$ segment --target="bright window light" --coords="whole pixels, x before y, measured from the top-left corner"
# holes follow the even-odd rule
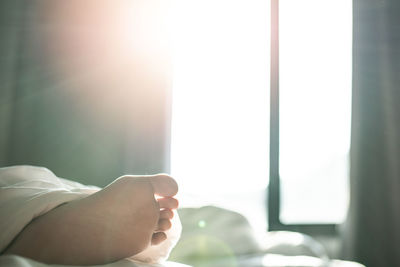
[[[281,189],[281,220],[285,223],[339,223],[343,221],[347,212],[348,198],[348,176],[351,115],[352,1],[344,0],[280,0],[280,7],[280,167]]]
[[[239,211],[247,216],[257,226],[265,229],[265,190],[268,184],[269,170],[269,70],[270,2],[263,0],[176,0],[173,9],[173,58],[174,62],[172,132],[171,172],[180,184],[180,198],[182,206],[214,204]]]
[[[269,105],[270,1],[258,0],[237,1],[219,0],[176,0],[173,9],[173,57],[174,61],[171,171],[180,183],[180,198],[183,206],[214,204],[239,211],[248,217],[254,226],[265,229],[265,189],[268,184],[269,168]],[[351,98],[351,60],[352,12],[351,1],[343,0],[280,0],[280,167],[281,189],[281,220],[285,223],[341,223],[345,217],[348,203],[348,168],[350,140]]]

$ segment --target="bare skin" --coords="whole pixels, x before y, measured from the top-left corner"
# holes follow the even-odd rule
[[[122,176],[103,189],[85,198],[62,205],[32,221],[19,235],[7,250],[6,253],[19,255],[50,264],[85,265],[91,265],[108,263],[132,256],[144,250],[149,246],[159,244],[166,239],[165,231],[171,227],[171,221],[173,214],[172,210],[178,208],[178,202],[174,197],[178,189],[176,182],[170,177],[166,175],[157,175],[153,176]]]

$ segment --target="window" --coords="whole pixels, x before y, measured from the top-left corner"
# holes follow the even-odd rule
[[[271,229],[288,229],[280,226],[301,225],[333,225],[341,222],[346,214],[348,198],[348,158],[350,138],[351,88],[351,1],[343,0],[281,0],[279,12],[277,8],[277,0],[207,0],[177,0],[173,9],[173,57],[174,61],[171,160],[171,171],[181,185],[181,202],[183,206],[214,204],[243,213],[257,229],[266,230],[266,190],[269,183],[269,221]],[[272,73],[270,82],[270,61]]]
[[[266,227],[265,196],[269,173],[269,76],[269,2],[264,0],[177,0],[174,8],[173,21],[174,73],[173,82],[171,172],[181,185],[181,206],[214,204],[241,212],[248,217],[255,227],[264,231]]]
[[[306,0],[302,1],[288,0],[280,0],[279,5],[279,20],[276,16],[275,34],[279,33],[279,43],[273,44],[274,50],[272,55],[279,53],[279,60],[274,60],[276,72],[274,78],[279,80],[272,89],[275,93],[272,100],[279,103],[272,112],[275,122],[271,142],[279,145],[270,156],[276,159],[271,176],[271,190],[270,207],[275,213],[269,218],[275,229],[288,229],[283,225],[300,225],[297,230],[301,230],[301,225],[320,225],[319,229],[333,229],[329,225],[342,223],[346,215],[348,202],[348,178],[351,114],[352,2],[345,0]],[[274,2],[276,9],[278,0]]]

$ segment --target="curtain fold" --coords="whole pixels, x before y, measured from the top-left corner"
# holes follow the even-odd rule
[[[352,128],[351,167],[350,175],[351,179],[351,198],[348,219],[344,227],[344,254],[345,258],[358,261],[370,267],[400,266],[400,134],[400,2],[396,0],[353,0],[353,105]]]
[[[16,73],[18,58],[18,49],[21,43],[21,34],[19,22],[22,16],[21,9],[21,1],[17,0],[6,0],[0,2],[0,130],[0,163],[4,164],[8,161],[9,145],[9,140],[11,133],[11,128],[14,105],[14,99],[15,93],[14,89],[16,85],[16,80],[15,73]]]

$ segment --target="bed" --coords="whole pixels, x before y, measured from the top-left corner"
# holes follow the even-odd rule
[[[257,242],[251,227],[245,217],[238,213],[217,207],[207,206],[196,208],[185,208],[178,211],[183,227],[183,231],[179,242],[177,242],[181,233],[181,223],[177,223],[171,230],[176,232],[168,237],[174,236],[175,240],[169,243],[165,242],[167,247],[154,247],[155,251],[145,251],[131,258],[102,266],[115,267],[183,267],[187,266],[202,267],[259,267],[302,266],[315,267],[319,266],[334,267],[363,267],[358,263],[335,260],[330,260],[321,247],[310,238],[299,233],[283,232],[275,232],[265,233],[264,242]],[[32,219],[64,203],[92,194],[96,188],[86,186],[57,177],[47,169],[28,166],[20,166],[0,169],[0,230],[0,251],[4,250],[7,246]],[[43,267],[52,266],[14,255],[0,255],[0,266],[35,267]],[[199,220],[207,222],[207,227],[198,227]]]

